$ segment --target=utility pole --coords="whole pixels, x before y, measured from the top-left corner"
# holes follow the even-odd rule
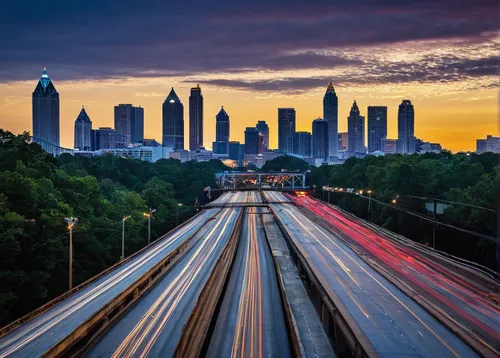
[[[329,187],[328,192],[328,202],[330,205],[330,195],[331,191]]]
[[[69,241],[69,290],[72,290],[73,284],[72,272],[73,260],[73,254],[72,233],[72,229],[78,220],[77,218],[71,218],[64,218],[64,220],[68,223],[68,227],[70,232]]]
[[[125,217],[122,220],[122,247],[121,260],[123,260],[125,258],[124,251],[125,232],[125,222],[128,218],[132,217],[130,215]]]

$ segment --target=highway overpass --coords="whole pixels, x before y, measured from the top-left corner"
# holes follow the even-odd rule
[[[465,263],[443,256],[307,196],[296,197],[278,191],[227,191],[193,218],[134,255],[0,331],[0,357],[67,356],[109,357],[232,356],[376,357],[381,356],[458,357],[499,356],[500,309],[488,295],[499,291],[498,281]]]

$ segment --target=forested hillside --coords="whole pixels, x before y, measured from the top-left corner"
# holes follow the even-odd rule
[[[151,220],[152,240],[175,227],[177,210],[182,221],[197,212],[194,206],[197,196],[202,203],[204,194],[203,188],[208,185],[215,186],[215,172],[228,169],[218,160],[204,163],[190,162],[183,164],[176,160],[163,160],[153,163],[110,156],[95,157],[91,159],[64,154],[56,159],[47,154],[36,144],[28,144],[28,133],[16,136],[0,129],[0,325],[5,324],[67,290],[68,286],[68,229],[63,217],[75,216],[79,219],[73,231],[74,256],[73,271],[75,286],[117,262],[121,254],[121,243],[122,217],[132,215],[126,222],[126,255],[130,255],[147,244],[147,219],[144,215],[150,207],[156,209],[155,217]]]

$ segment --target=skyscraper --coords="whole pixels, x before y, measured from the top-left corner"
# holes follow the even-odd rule
[[[165,100],[162,107],[162,122],[163,130],[162,146],[174,150],[184,150],[184,124],[183,105],[172,87],[171,91]]]
[[[142,143],[144,140],[144,108],[132,106],[131,130],[131,139],[132,143]]]
[[[354,155],[356,153],[365,153],[364,138],[364,117],[360,115],[360,112],[356,101],[354,101],[348,119],[348,150],[350,155]]]
[[[259,132],[256,128],[252,127],[247,127],[245,131],[245,154],[258,154],[259,152]]]
[[[263,151],[267,151],[269,148],[269,127],[265,121],[261,120],[259,120],[256,126],[257,130],[263,135]]]
[[[258,137],[258,153],[261,154],[264,152],[264,136],[263,134],[259,132]]]
[[[341,132],[338,134],[339,140],[338,152],[343,151],[347,151],[348,149],[348,132]]]
[[[230,133],[230,120],[229,116],[222,105],[220,112],[216,115],[216,141],[219,142],[224,142],[229,143]],[[227,148],[226,151],[224,154],[228,153],[227,152]]]
[[[216,141],[212,143],[212,150],[214,154],[229,154],[227,153],[228,147],[228,143],[224,141],[218,142]]]
[[[117,138],[116,130],[109,127],[99,127],[99,128],[96,133],[96,144],[95,142],[96,148],[95,147],[94,150],[101,149],[113,149],[117,147],[116,142],[116,136]]]
[[[311,139],[312,137],[310,132],[303,131],[299,131],[294,134],[294,154],[302,155],[302,156],[306,157],[310,157],[311,155]]]
[[[229,158],[233,160],[238,160],[242,158],[241,150],[241,146],[239,141],[231,141],[228,146],[229,148]]]
[[[294,136],[296,129],[296,113],[294,108],[278,108],[278,148],[280,152],[287,153],[293,153],[294,146],[293,145]]]
[[[383,151],[382,143],[382,139],[387,137],[387,106],[368,106],[368,152],[372,153],[376,151]]]
[[[114,107],[114,121],[116,132],[116,146],[119,148],[126,148],[129,144],[142,142],[144,138],[144,109],[140,107],[136,107],[131,104],[120,104]]]
[[[92,128],[92,123],[83,106],[82,107],[81,111],[75,121],[74,136],[74,148],[79,150],[86,151],[92,150],[91,132]]]
[[[131,130],[132,104],[120,104],[114,107],[114,125],[116,132],[116,146],[119,148],[124,148],[128,146],[131,142]]]
[[[398,140],[397,145],[398,149],[398,153],[405,154],[410,154],[415,152],[415,146],[414,123],[414,108],[410,100],[403,100],[399,106],[398,115]]]
[[[320,118],[317,119],[312,122],[312,154],[314,158],[320,158],[325,160],[329,157],[328,148],[328,125],[326,121]]]
[[[332,81],[330,79],[323,101],[323,119],[327,122],[328,130],[328,141],[327,145],[328,149],[328,157],[337,156],[338,148],[338,98],[335,92]]]
[[[49,147],[48,143],[59,147],[60,143],[60,109],[59,95],[48,75],[45,67],[42,75],[32,95],[32,134],[41,144],[42,148],[48,151]]]
[[[192,151],[198,150],[199,148],[203,147],[203,97],[199,83],[197,86],[191,89],[189,100],[189,130],[190,128],[189,137],[189,149]]]

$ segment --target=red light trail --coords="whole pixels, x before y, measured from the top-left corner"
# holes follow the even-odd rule
[[[488,291],[488,287],[469,280],[454,271],[453,265],[448,267],[424,255],[417,250],[379,234],[335,209],[307,196],[296,197],[290,196],[297,205],[307,209],[327,223],[334,233],[346,239],[352,244],[379,262],[387,269],[412,287],[415,291],[452,317],[457,322],[471,331],[479,337],[494,350],[498,349],[500,338],[500,308],[488,296],[492,294],[497,296],[499,291],[495,292]]]

